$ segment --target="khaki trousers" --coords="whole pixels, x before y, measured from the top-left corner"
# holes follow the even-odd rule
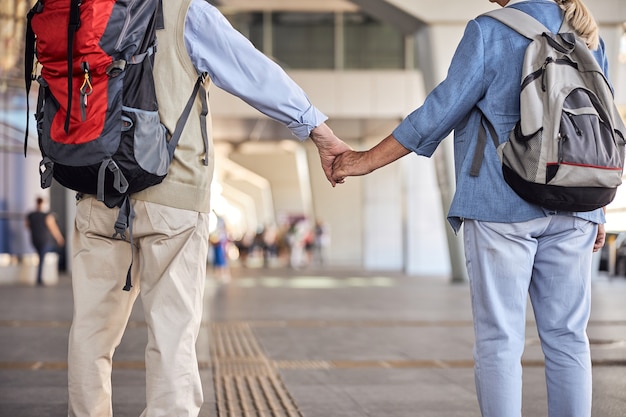
[[[178,209],[147,202],[132,200],[136,216],[133,223],[133,249],[132,290],[122,291],[131,259],[131,250],[127,235],[125,240],[111,238],[118,210],[109,208],[91,196],[78,200],[75,226],[72,277],[74,312],[69,341],[68,365],[69,417],[112,417],[111,376],[113,354],[123,335],[135,300],[141,295],[148,335],[145,353],[146,379],[146,408],[140,417],[194,417],[198,415],[203,399],[196,353],[196,342],[201,322],[208,244],[208,214]]]

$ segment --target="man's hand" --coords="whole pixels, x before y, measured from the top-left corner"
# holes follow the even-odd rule
[[[317,147],[319,152],[322,168],[327,178],[333,187],[338,183],[343,183],[343,180],[339,181],[334,180],[332,176],[332,167],[336,157],[351,149],[348,145],[341,141],[325,123],[322,123],[311,131],[310,137]]]

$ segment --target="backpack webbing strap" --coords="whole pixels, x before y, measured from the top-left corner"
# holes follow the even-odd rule
[[[201,127],[201,132],[203,139],[205,150],[205,157],[203,160],[203,164],[208,167],[209,161],[209,156],[208,151],[209,147],[208,140],[207,125],[208,105],[206,96],[207,94],[205,89],[201,84],[200,87],[199,92],[201,96],[202,110],[200,115]]]
[[[34,78],[33,70],[34,72],[35,46],[35,34],[32,28],[31,22],[35,13],[40,13],[43,9],[43,4],[39,0],[30,10],[27,15],[27,24],[25,38],[24,63],[24,76],[26,91],[26,104],[27,116],[25,132],[24,147],[24,154],[26,157],[27,151],[28,138],[29,130],[29,116],[30,111],[29,106],[29,98],[32,82]]]
[[[69,22],[67,31],[68,39],[67,49],[68,79],[68,98],[66,118],[64,125],[64,129],[67,135],[69,133],[69,129],[71,114],[73,77],[73,47],[75,34],[80,25],[80,10],[81,0],[71,0]]]
[[[181,115],[178,120],[173,134],[169,141],[167,146],[170,160],[173,158],[174,152],[182,134],[183,129],[189,116],[196,97],[200,91],[202,106],[202,111],[200,116],[202,123],[202,134],[205,147],[205,158],[203,163],[208,166],[208,137],[206,127],[206,118],[208,114],[208,106],[206,96],[206,91],[202,85],[208,75],[207,73],[202,73],[197,79],[192,92]]]
[[[97,194],[97,198],[100,202],[105,200],[105,176],[107,170],[113,173],[114,179],[113,186],[119,193],[123,194],[127,191],[129,184],[126,178],[121,171],[118,165],[110,158],[103,161],[100,165],[98,173]]]
[[[498,136],[492,124],[482,115],[477,139],[477,143],[471,165],[469,175],[476,178],[479,174],[484,157],[484,153],[487,141],[487,130],[488,130],[496,149],[498,148],[499,144]],[[487,124],[487,128],[485,130],[485,124]]]
[[[162,4],[162,0],[158,0],[156,15],[156,30],[163,30],[165,29],[164,18],[163,8]]]
[[[131,262],[127,272],[125,285],[122,290],[129,291],[132,287],[131,274],[132,266],[134,262],[133,233],[133,229],[132,225],[135,215],[132,205],[128,196],[125,196],[120,206],[118,216],[114,226],[115,232],[112,236],[113,239],[118,237],[123,240],[125,239],[125,232],[127,228],[129,231],[129,240],[131,251]]]
[[[129,62],[132,64],[138,64],[142,63],[145,59],[146,58],[152,55],[156,52],[157,47],[157,43],[155,39],[155,43],[148,48],[147,48],[145,52],[142,53],[131,57]]]
[[[44,157],[39,165],[40,169],[40,184],[42,189],[50,187],[52,182],[53,176],[53,172],[54,162],[48,157]]]

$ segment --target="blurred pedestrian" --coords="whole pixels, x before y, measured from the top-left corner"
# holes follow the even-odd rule
[[[325,252],[330,243],[330,234],[327,225],[323,221],[318,219],[315,224],[313,234],[314,232],[314,237],[312,259],[312,263],[321,267],[324,263]]]
[[[45,200],[41,197],[36,197],[36,208],[26,216],[26,226],[30,232],[31,242],[35,249],[38,257],[36,283],[39,286],[43,286],[43,268],[46,254],[55,250],[56,246],[60,247],[64,245],[65,241],[53,214],[45,210]]]
[[[230,269],[228,259],[228,246],[230,242],[227,231],[225,221],[220,217],[218,217],[218,224],[216,230],[210,235],[210,241],[213,251],[213,271],[216,279],[223,283],[228,283],[231,278]]]

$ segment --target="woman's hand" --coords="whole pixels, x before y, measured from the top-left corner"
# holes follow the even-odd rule
[[[336,157],[332,167],[332,177],[334,182],[342,183],[347,176],[359,176],[368,174],[379,168],[384,166],[410,153],[406,148],[391,135],[390,135],[368,151],[347,151]]]

